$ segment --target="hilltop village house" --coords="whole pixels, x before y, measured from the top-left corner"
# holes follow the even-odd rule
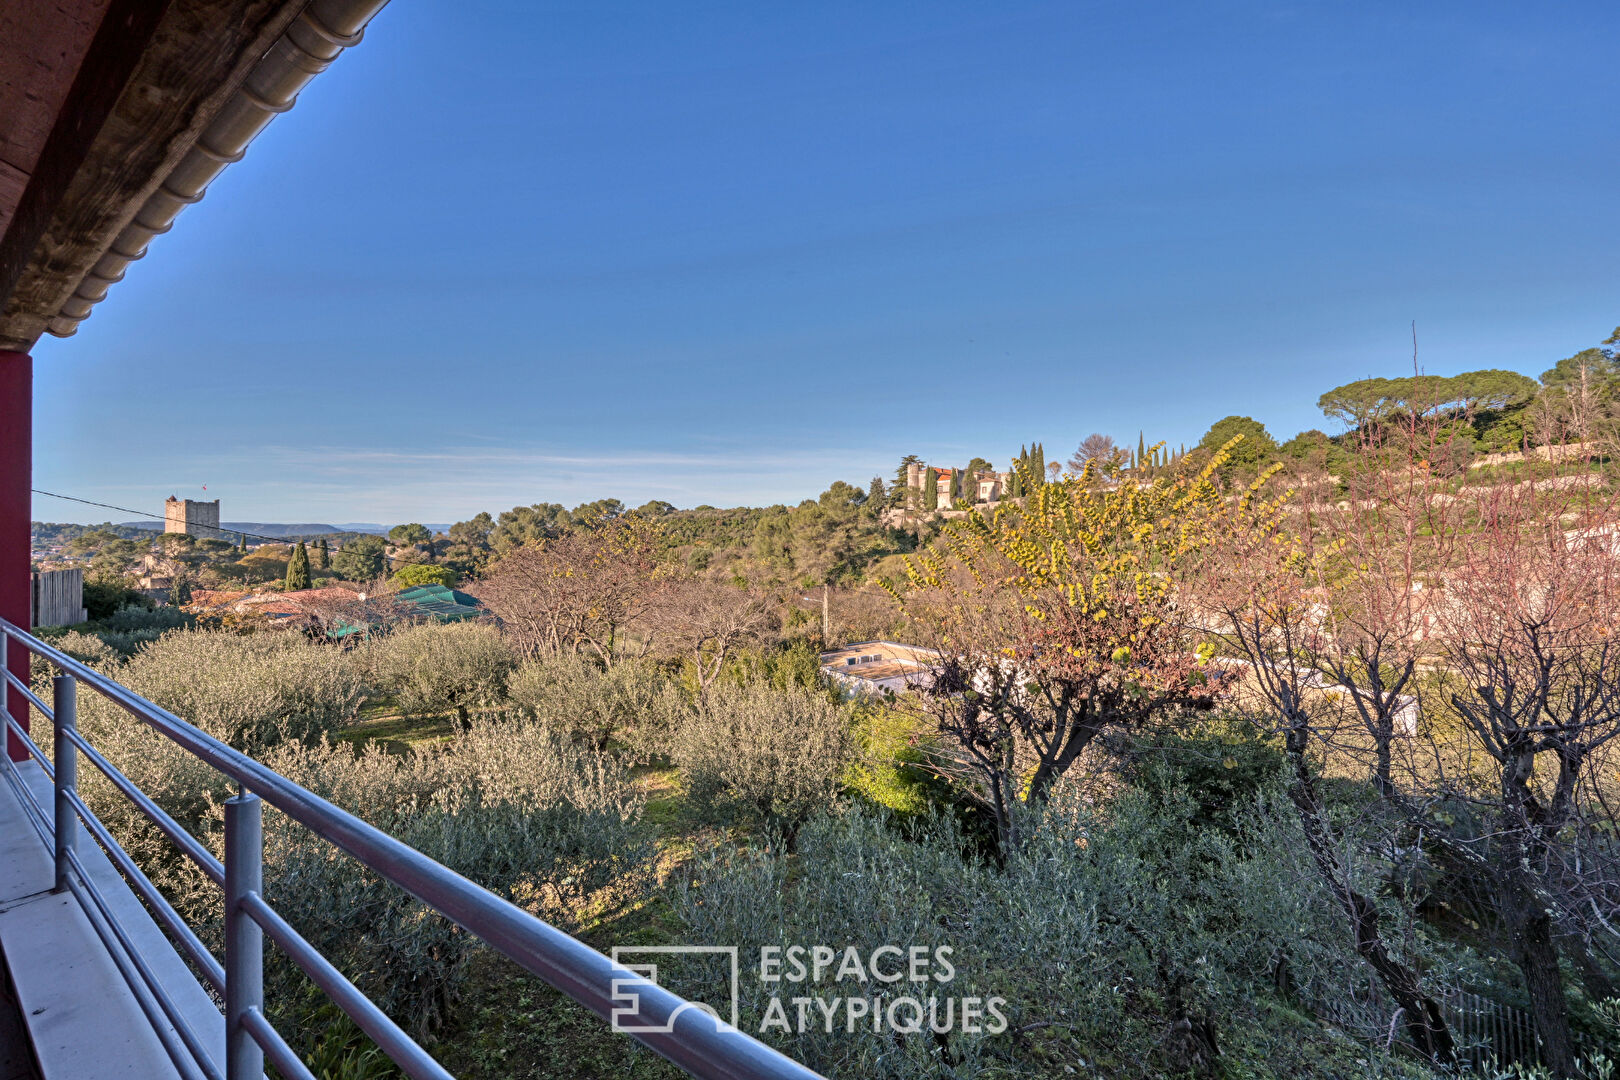
[[[1013,473],[981,470],[974,479],[973,502],[978,503],[998,502],[1004,497],[1012,481]],[[940,508],[952,507],[958,499],[957,492],[961,468],[937,468],[937,503]],[[907,488],[920,494],[923,490],[929,465],[914,462],[907,465]]]

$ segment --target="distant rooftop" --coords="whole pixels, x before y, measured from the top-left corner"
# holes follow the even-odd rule
[[[863,641],[822,652],[819,657],[821,669],[836,681],[850,689],[862,692],[880,692],[886,690],[901,694],[929,683],[940,655],[936,650],[887,641]]]

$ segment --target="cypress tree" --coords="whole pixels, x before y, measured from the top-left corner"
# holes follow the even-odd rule
[[[1139,441],[1137,451],[1137,460],[1139,464],[1145,462],[1147,458],[1147,452],[1145,444],[1145,433],[1139,430]]]
[[[289,561],[285,582],[285,590],[290,591],[303,590],[311,587],[310,563],[309,555],[305,543],[300,539]]]
[[[938,470],[930,466],[924,474],[923,507],[929,510],[938,509]]]
[[[330,554],[328,542],[325,538],[321,538],[317,542],[313,556],[313,566],[317,569],[325,570],[330,568]]]
[[[246,540],[245,533],[239,533],[239,538],[238,553],[245,555],[247,551]]]
[[[169,603],[175,607],[179,607],[192,601],[192,594],[188,577],[182,573],[176,575],[173,580],[169,596]]]

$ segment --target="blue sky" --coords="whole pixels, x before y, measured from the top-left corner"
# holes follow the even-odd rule
[[[863,484],[911,451],[948,464],[981,455],[1001,463],[1036,438],[1056,457],[1091,432],[1191,443],[1224,414],[1252,414],[1280,438],[1327,423],[1313,405],[1320,392],[1354,378],[1410,372],[1413,319],[1427,372],[1503,367],[1535,375],[1620,323],[1619,70],[1610,53],[1620,22],[1616,4],[977,3],[645,4],[394,0],[368,31],[131,270],[74,338],[37,346],[36,486],[153,510],[169,495],[219,497],[229,521],[446,521],[534,502],[662,498],[683,506],[797,502],[840,478]],[[102,511],[36,498],[36,519],[102,520]]]

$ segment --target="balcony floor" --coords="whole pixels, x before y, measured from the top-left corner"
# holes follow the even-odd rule
[[[54,875],[51,856],[27,817],[10,782],[0,776],[0,947],[42,1079],[73,1080],[96,1078],[167,1078],[180,1076],[98,934],[73,894],[51,894]],[[81,829],[78,853],[89,874],[156,975],[218,1061],[223,1060],[223,1018],[136,897],[90,837]],[[34,800],[48,809],[53,796],[50,782],[34,763],[17,767]]]

